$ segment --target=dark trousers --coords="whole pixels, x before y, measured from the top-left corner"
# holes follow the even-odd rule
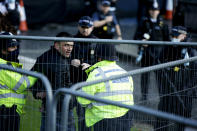
[[[186,118],[190,118],[191,116],[191,114],[192,98],[187,96],[182,96],[182,101],[185,103],[180,102],[177,98],[176,96],[166,96],[161,98],[158,106],[158,110],[162,110],[160,111],[171,113],[177,115],[182,116]],[[169,120],[157,119],[157,122],[155,128],[156,131],[166,131],[170,128],[171,128],[176,125],[177,131],[184,131],[184,127],[186,127],[182,124],[175,124],[171,121],[172,122],[167,121]]]
[[[192,105],[192,97],[191,97],[187,94],[188,93],[181,90],[187,89],[187,86],[183,84],[179,85],[175,83],[175,81],[168,81],[171,80],[168,74],[168,73],[161,71],[157,71],[156,75],[157,75],[158,86],[159,90],[160,100],[158,107],[158,110],[185,117],[185,118],[189,118],[191,117]],[[160,119],[158,118],[156,123],[155,126],[155,130],[158,131],[166,131],[176,125],[177,131],[184,131],[184,128],[185,126],[181,124],[175,124],[172,122],[167,121],[169,120]],[[174,85],[174,87],[169,83],[172,82]],[[181,78],[176,77],[177,80]],[[170,73],[171,75],[174,73]],[[180,76],[180,75],[181,74],[177,75]]]
[[[69,111],[69,114],[67,131],[75,131],[75,126],[74,123],[75,125],[73,113],[72,111]],[[60,131],[60,128],[64,126],[67,126],[65,125],[61,125],[61,121],[62,113],[61,112],[57,112],[56,117],[56,131]],[[46,118],[46,113],[42,113],[42,117],[40,131],[46,131],[47,127],[46,129],[46,121],[47,123]]]
[[[16,111],[17,106],[15,105],[10,108],[6,108],[3,104],[1,107],[0,105],[0,130],[3,131],[19,131],[20,117],[18,113]]]
[[[141,74],[141,88],[142,100],[147,100],[148,88],[149,88],[150,78],[150,72],[145,73]],[[153,59],[150,55],[148,51],[147,50],[149,49],[146,49],[146,52],[145,50],[142,58],[141,65],[142,69],[144,67],[152,66],[153,64]]]
[[[150,73],[145,73],[141,74],[141,88],[142,100],[147,100],[148,89],[150,76]]]
[[[85,120],[85,108],[84,108],[79,104],[78,103],[76,107],[77,107],[78,122],[78,130],[81,131],[91,131],[91,128],[86,127]]]

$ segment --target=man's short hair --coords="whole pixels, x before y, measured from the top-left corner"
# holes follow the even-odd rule
[[[61,32],[57,34],[56,37],[71,37],[72,38],[74,36],[66,32]],[[58,42],[60,41],[56,41],[54,43]]]

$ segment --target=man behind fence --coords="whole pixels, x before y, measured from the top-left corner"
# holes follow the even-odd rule
[[[130,114],[128,109],[118,107],[93,101],[78,97],[77,99],[80,104],[84,107],[85,107],[85,118],[86,126],[89,127],[93,126],[94,127],[94,131],[119,131],[123,130],[126,131],[130,131],[131,126],[132,124],[131,119],[132,121],[132,117],[129,116]],[[105,99],[120,102],[125,104],[132,105],[134,104],[133,95],[133,82],[132,77],[124,77],[124,78],[113,80],[108,81],[104,83],[99,83],[94,85],[90,85],[82,88],[81,91],[84,93]],[[127,72],[116,64],[116,62],[119,59],[116,55],[115,49],[114,45],[109,45],[103,44],[105,45],[98,45],[96,49],[96,58],[98,62],[86,70],[87,76],[88,74],[87,82],[96,80],[100,79],[104,79],[114,75],[117,75],[122,74]]]
[[[52,90],[55,91],[59,88],[69,88],[70,84],[70,57],[74,44],[73,42],[61,41],[55,41],[54,44],[55,45],[51,47],[51,49],[43,54],[38,58],[33,70],[40,72],[47,76],[52,85]],[[35,98],[42,99],[43,107],[42,111],[41,109],[42,115],[41,131],[45,131],[46,115],[45,111],[46,101],[46,95],[45,90],[41,84],[41,82],[38,82],[35,86],[33,92]],[[61,97],[60,98],[60,102],[58,103],[57,112],[57,121],[56,126],[58,131],[60,128],[61,106],[61,104],[63,100],[63,96]],[[71,35],[65,32],[59,32],[56,37],[72,37]],[[68,126],[73,130],[74,127],[72,127]],[[73,118],[71,114],[70,118]]]
[[[24,114],[23,108],[25,104],[26,100],[27,90],[29,88],[35,83],[36,79],[32,77],[23,75],[19,73],[14,72],[0,69],[0,130],[3,131],[17,131],[19,130],[20,120],[20,116],[23,112]],[[22,68],[22,64],[19,64],[18,56],[19,54],[19,43],[14,39],[0,39],[0,64],[3,65],[8,65],[13,68]],[[0,34],[1,35],[11,35],[13,34],[6,32],[4,32]]]

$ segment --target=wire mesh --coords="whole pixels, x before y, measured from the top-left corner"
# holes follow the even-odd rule
[[[158,105],[161,100],[165,101],[161,104],[166,105],[175,105],[177,110],[182,107],[178,104],[179,99],[177,95],[184,99],[184,102],[188,104],[192,110],[191,117],[195,120],[195,102],[196,104],[195,96],[191,96],[191,94],[189,98],[183,98],[189,96],[184,94],[186,92],[193,91],[193,88],[188,88],[181,89],[182,85],[187,86],[188,81],[192,80],[193,76],[189,77],[191,73],[195,72],[195,67],[194,69],[188,68],[183,65],[177,73],[174,68],[168,68],[154,72],[150,72],[148,77],[150,81],[147,85],[142,79],[142,75],[137,75],[133,76],[134,84],[134,99],[136,105],[140,105],[154,109],[158,110]],[[45,117],[45,109],[44,111],[41,109],[43,101],[34,99],[31,92],[33,91],[46,92],[42,87],[43,85],[36,84],[36,88],[30,89],[32,91],[28,92],[27,103],[24,108],[27,113],[21,116],[21,122],[20,126],[21,130],[39,130],[41,125],[42,115]],[[28,40],[21,40],[19,57],[19,62],[23,63],[25,69],[31,69],[36,62],[36,59],[45,52],[51,49],[54,44],[54,41]],[[40,70],[36,70],[45,74],[51,82],[54,92],[61,87],[68,87],[71,85],[65,85],[61,83],[69,84],[64,77],[58,76],[61,72],[66,73],[64,69],[65,65],[70,65],[70,63],[58,63],[58,61],[50,62],[51,57],[56,57],[56,53],[52,51],[52,55],[46,54],[46,59],[43,58],[43,61],[39,61],[37,64],[40,66]],[[132,45],[126,44],[120,44],[116,46],[118,53],[119,60],[117,64],[127,71],[135,69],[139,69],[144,66],[141,60],[137,64],[135,57],[138,55],[135,47],[133,50]],[[166,123],[166,121],[155,118],[150,116],[135,112],[130,113],[132,119],[124,118],[122,119],[132,120],[132,130],[154,130],[155,123],[159,122],[162,123]],[[71,103],[71,107],[75,108],[70,114],[74,119],[69,120],[70,125],[75,125],[75,129],[82,130],[77,121],[83,121],[85,117],[77,116],[77,112],[83,112],[83,109],[80,108],[72,105],[78,105],[74,99]],[[170,90],[164,94],[160,93],[159,90],[161,85],[166,87],[171,86],[167,78],[171,81],[180,80],[175,83],[175,87],[177,87],[177,91]],[[177,130],[177,124],[173,122],[168,122],[167,125],[157,127],[162,129],[166,126],[171,130]],[[76,80],[75,84],[76,83],[80,82],[82,77],[79,75],[71,76],[72,79]],[[144,93],[141,90],[141,83],[148,87],[148,92]],[[177,114],[181,113],[185,117],[186,113],[182,111],[176,111],[170,112]],[[144,60],[150,62],[154,59],[150,57],[146,57]],[[172,101],[168,101],[169,97],[172,99],[176,99],[175,103],[169,103]],[[85,54],[76,56],[77,57],[86,57]],[[52,68],[56,71],[49,70],[44,72],[44,70],[50,69],[48,68]],[[147,98],[145,100],[141,97],[146,94]],[[109,50],[103,49],[103,53],[109,52]],[[133,57],[130,52],[135,52]],[[60,79],[60,85],[56,82]],[[172,106],[168,106],[169,110],[173,107]],[[60,108],[61,104],[58,104],[58,108]],[[124,54],[124,52],[129,52],[128,54]],[[80,48],[80,49],[84,50],[84,47]],[[63,100],[63,96],[59,98]],[[85,77],[82,81],[86,80]],[[98,41],[97,44],[101,44]],[[90,61],[84,61],[88,63]],[[191,72],[188,75],[187,72]],[[121,122],[116,122],[119,124]],[[149,66],[151,65],[144,65]],[[61,116],[61,114],[58,115]],[[28,128],[31,127],[31,129]]]
[[[171,80],[169,81],[165,79],[173,77],[166,76],[168,77],[166,78],[165,72],[166,73],[173,74],[174,72],[174,68],[171,68],[171,71],[164,69],[164,71],[160,70],[155,72],[150,72],[150,81],[148,85],[146,85],[147,91],[145,95],[146,95],[146,99],[143,98],[143,95],[140,89],[141,85],[135,83],[140,83],[141,79],[141,75],[136,75],[132,76],[134,80],[134,94],[133,92],[135,103],[136,105],[140,105],[149,108],[166,112],[185,117],[186,118],[196,119],[196,114],[195,116],[196,109],[195,105],[196,101],[196,97],[195,93],[196,87],[194,86],[185,85],[180,84],[187,81],[182,79],[189,79],[193,78],[185,74],[190,69],[180,69],[180,72],[175,72],[175,73],[179,73],[179,75],[175,74],[175,80],[180,80],[179,85],[174,86],[170,85],[170,82],[174,82],[173,79],[169,79]],[[159,118],[148,115],[142,114],[138,112],[131,112],[130,116],[133,116],[126,120],[131,121],[132,121],[133,125],[131,129],[134,130],[172,130],[176,131],[180,130],[184,130],[184,126],[182,125],[169,120],[159,119]],[[85,119],[84,115],[80,115],[79,114],[78,120],[83,123],[82,125],[84,125],[84,120]],[[84,109],[79,112],[83,112],[83,113],[80,114],[84,114],[84,113]],[[84,127],[82,126],[80,130],[84,130]],[[103,126],[103,130],[105,130],[105,126]],[[183,77],[184,78],[179,78],[179,77]]]

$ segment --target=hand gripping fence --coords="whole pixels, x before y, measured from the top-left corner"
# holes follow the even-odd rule
[[[51,118],[55,118],[56,114],[57,99],[60,94],[67,94],[69,95],[65,95],[62,108],[61,124],[67,126],[62,126],[61,131],[67,131],[68,120],[69,104],[71,99],[71,95],[78,96],[85,98],[103,103],[117,106],[122,107],[129,109],[133,111],[137,111],[143,113],[161,118],[170,120],[196,128],[197,128],[197,121],[182,117],[170,114],[171,113],[166,113],[159,111],[139,106],[134,105],[132,106],[126,105],[121,103],[108,100],[99,98],[94,96],[88,95],[84,93],[79,92],[75,91],[79,89],[82,87],[91,85],[99,83],[104,82],[111,80],[119,79],[125,77],[143,73],[154,71],[168,67],[170,67],[182,64],[188,62],[192,62],[197,60],[197,55],[196,57],[192,57],[188,59],[179,60],[162,64],[152,66],[134,70],[124,74],[114,76],[104,79],[88,82],[82,82],[74,85],[69,89],[61,88],[56,91],[54,95],[53,103],[52,112],[53,117]],[[54,121],[51,123],[56,123],[56,119],[51,120]],[[55,131],[55,128],[53,124],[53,128],[52,131]]]
[[[34,72],[25,70],[24,69],[14,68],[7,65],[0,65],[0,69],[4,69],[12,71],[26,75],[32,76],[37,78],[41,79],[42,83],[43,82],[45,89],[46,87],[46,93],[47,95],[46,100],[47,98],[46,102],[47,101],[46,107],[47,117],[48,115],[47,120],[47,131],[51,131],[51,126],[49,125],[53,125],[52,121],[51,120],[56,118],[53,118],[53,115],[50,115],[52,108],[52,103],[51,105],[53,98],[53,96],[51,86],[47,78],[43,75],[39,73]]]

